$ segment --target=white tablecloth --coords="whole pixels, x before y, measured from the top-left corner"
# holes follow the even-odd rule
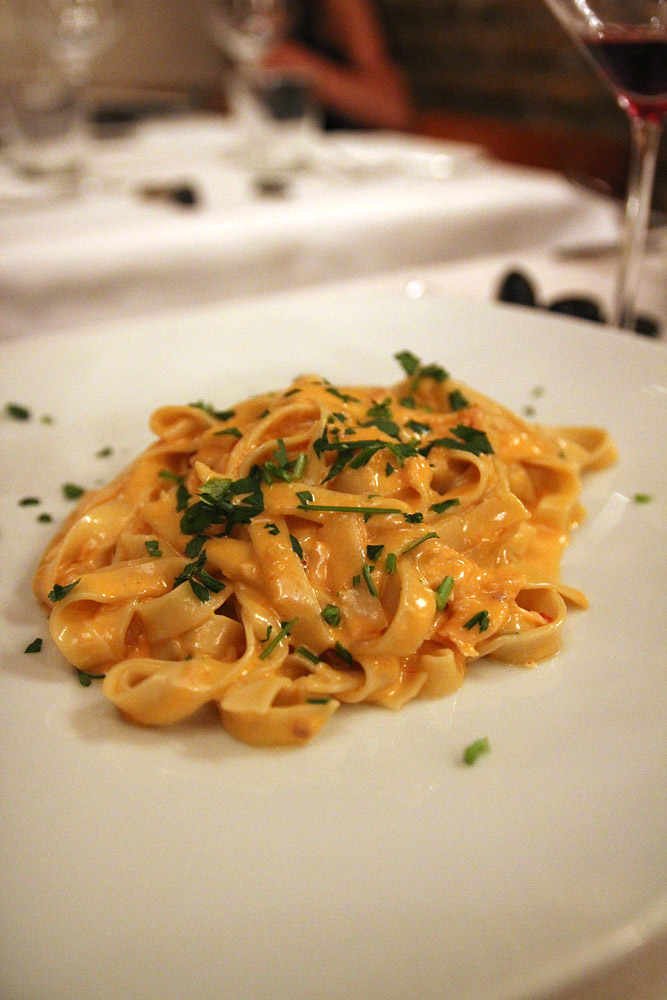
[[[612,315],[619,254],[598,252],[582,259],[576,253],[572,256],[556,248],[528,248],[521,250],[488,254],[421,267],[410,266],[379,274],[338,282],[333,286],[341,296],[366,296],[381,293],[406,295],[412,299],[427,296],[443,296],[493,302],[497,297],[502,280],[511,271],[518,270],[529,279],[536,293],[539,307],[546,308],[556,300],[572,297],[583,297],[593,300],[607,319]],[[667,340],[667,249],[646,255],[639,313],[658,324],[658,339]]]
[[[0,335],[7,336],[56,331],[112,319],[137,317],[197,305],[336,282],[362,288],[363,282],[410,274],[430,287],[488,297],[490,282],[511,258],[530,266],[532,258],[571,243],[616,239],[619,215],[616,205],[577,189],[558,175],[492,163],[473,147],[390,135],[320,137],[316,147],[318,169],[296,173],[283,197],[257,196],[250,173],[233,158],[234,130],[220,118],[194,117],[146,123],[127,137],[100,141],[91,160],[91,183],[79,198],[43,199],[38,186],[28,203],[20,197],[28,188],[0,171]],[[140,185],[191,183],[201,198],[195,208],[142,200],[135,194]],[[614,270],[608,260],[604,265],[605,283]],[[582,285],[585,271],[579,262],[575,266]],[[478,269],[487,260],[490,272]]]

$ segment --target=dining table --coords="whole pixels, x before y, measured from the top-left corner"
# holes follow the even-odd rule
[[[0,157],[0,337],[57,332],[116,319],[164,315],[174,310],[324,287],[348,294],[397,290],[409,296],[445,294],[480,300],[496,298],[506,273],[517,270],[528,278],[540,306],[573,297],[593,298],[606,319],[611,317],[614,281],[619,259],[621,212],[619,204],[560,174],[496,161],[474,144],[386,132],[309,133],[302,142],[297,159],[289,168],[261,168],[244,151],[243,133],[233,119],[208,113],[182,113],[149,118],[89,144],[85,173],[76,187],[18,177]],[[652,233],[641,284],[640,307],[660,333],[667,315],[667,257],[663,230]]]
[[[216,113],[180,112],[145,118],[89,142],[85,172],[76,185],[18,176],[0,155],[0,444],[5,464],[0,502],[1,739],[6,740],[3,871],[7,1000],[213,998],[291,1000],[305,993],[326,1000],[350,994],[376,1000],[413,996],[443,1000],[444,961],[455,1000],[663,1000],[667,963],[664,828],[664,670],[661,664],[659,537],[664,537],[664,463],[646,460],[664,446],[667,237],[658,223],[649,235],[639,298],[644,334],[611,325],[622,234],[622,205],[574,176],[497,161],[480,145],[394,132],[309,133],[290,165],[257,165],[236,122]],[[45,522],[72,509],[54,486],[65,478],[98,484],[129,460],[151,408],[165,402],[180,384],[257,391],[266,379],[321,359],[365,382],[379,355],[410,346],[414,326],[493,388],[507,390],[512,408],[588,425],[605,409],[621,437],[621,464],[585,494],[592,513],[572,566],[593,589],[589,626],[574,624],[566,652],[539,671],[515,671],[503,678],[483,669],[456,706],[416,709],[419,728],[370,723],[356,751],[349,721],[309,757],[261,756],[227,748],[224,769],[213,722],[158,738],[144,730],[128,738],[115,716],[62,680],[62,663],[17,655],[29,639],[46,632],[29,591],[38,553],[47,542]],[[492,755],[468,771],[442,742],[474,738],[495,725]],[[620,658],[615,682],[605,671]]]

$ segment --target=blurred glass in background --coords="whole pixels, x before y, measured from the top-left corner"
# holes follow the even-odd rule
[[[2,104],[2,136],[6,160],[21,177],[53,181],[76,189],[85,172],[87,147],[90,141],[88,95],[91,68],[98,55],[112,43],[119,24],[119,3],[114,0],[22,0],[18,3],[7,0],[0,0],[0,57],[3,67],[0,83],[0,97]]]

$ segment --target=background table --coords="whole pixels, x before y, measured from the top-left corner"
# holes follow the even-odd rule
[[[583,191],[556,174],[495,163],[472,145],[388,134],[323,136],[315,138],[314,168],[294,173],[282,194],[258,195],[253,176],[233,153],[239,136],[225,118],[194,115],[146,122],[127,135],[99,141],[91,158],[90,181],[80,197],[52,199],[37,186],[20,185],[6,169],[0,175],[0,336],[61,331],[112,319],[137,317],[216,302],[336,283],[344,293],[413,281],[422,282],[425,291],[489,298],[507,266],[522,265],[548,296],[576,290],[610,297],[615,261],[612,253],[593,258],[563,257],[563,250],[591,243],[611,244],[618,239],[619,207],[613,202]],[[649,311],[667,316],[665,253],[649,265],[643,295]],[[190,184],[199,198],[194,207],[138,197],[142,187]]]

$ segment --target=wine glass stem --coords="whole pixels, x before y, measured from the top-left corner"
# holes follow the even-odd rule
[[[621,264],[617,281],[615,308],[615,321],[620,327],[635,330],[637,300],[642,263],[645,250],[652,199],[657,157],[663,126],[657,121],[631,116],[631,158],[626,203]]]

